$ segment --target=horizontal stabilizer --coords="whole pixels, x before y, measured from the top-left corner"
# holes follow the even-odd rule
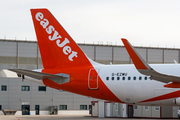
[[[49,79],[59,84],[63,84],[64,83],[69,82],[69,75],[67,74],[62,73],[54,75],[52,74],[45,73],[34,71],[22,69],[7,69],[9,70],[17,73],[18,74],[23,75],[34,78],[40,80],[45,79]]]

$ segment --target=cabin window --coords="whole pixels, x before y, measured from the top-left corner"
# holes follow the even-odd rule
[[[125,80],[125,77],[122,77],[122,80]]]
[[[131,80],[131,77],[128,77],[128,80]]]
[[[114,77],[110,78],[113,80],[114,80]]]
[[[106,80],[109,80],[109,77],[106,77]]]
[[[133,80],[136,80],[136,77],[134,75]]]
[[[147,80],[147,79],[146,75],[144,79]]]
[[[120,80],[120,77],[117,77],[117,80]]]
[[[142,77],[140,75],[139,80],[142,80]]]

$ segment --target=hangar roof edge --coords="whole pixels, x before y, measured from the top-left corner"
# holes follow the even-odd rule
[[[125,47],[122,45],[111,45],[99,44],[95,44],[81,43],[76,43],[79,45],[92,46],[96,46],[111,47]],[[135,48],[150,49],[157,49],[172,50],[180,50],[180,48],[172,48],[158,47],[154,47],[140,46],[134,46]],[[9,39],[0,39],[0,41],[13,42],[22,42],[33,43],[37,43],[37,41],[31,40],[23,40]]]

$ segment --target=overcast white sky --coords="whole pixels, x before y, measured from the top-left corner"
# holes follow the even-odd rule
[[[180,48],[180,0],[0,0],[0,39],[11,39],[24,40],[26,39],[35,41],[36,37],[31,17],[30,8],[48,8],[65,29],[66,29],[73,39],[78,43],[96,43],[111,44],[116,45],[114,44],[123,45],[119,38],[127,38],[133,45],[138,46],[149,46],[158,47]]]

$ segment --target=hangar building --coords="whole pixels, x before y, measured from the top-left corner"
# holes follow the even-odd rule
[[[98,101],[98,99],[90,98],[60,90],[57,90],[47,87],[28,81],[23,81],[19,78],[13,79],[8,78],[0,77],[0,110],[7,109],[17,109],[16,115],[25,115],[29,114],[33,115],[46,114],[87,114],[91,113],[91,101]],[[37,42],[33,41],[6,40],[2,39],[0,41],[0,70],[5,69],[20,68],[32,70],[33,69],[39,69],[43,67],[39,50]],[[83,51],[93,60],[100,63],[105,64],[110,64],[110,62],[113,64],[128,64],[132,63],[132,62],[124,46],[114,45],[109,45],[87,44],[79,44]],[[161,48],[149,47],[136,47],[136,49],[145,60],[149,63],[173,63],[173,60],[176,60],[179,64],[180,60],[180,49]],[[0,114],[4,114],[1,111]],[[139,114],[136,112],[137,116]]]

